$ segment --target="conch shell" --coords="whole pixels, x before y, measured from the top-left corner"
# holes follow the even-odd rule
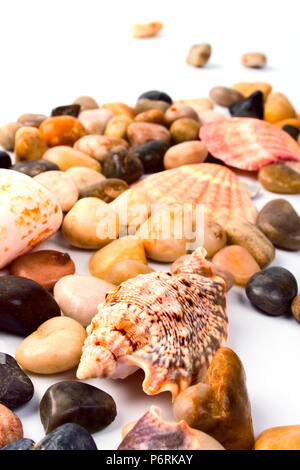
[[[191,384],[196,383],[203,377],[216,351],[226,341],[228,328],[225,294],[225,283],[223,279],[212,274],[211,268],[205,259],[206,251],[199,247],[188,260],[182,264],[179,272],[174,275],[168,272],[157,272],[138,276],[123,283],[116,289],[109,292],[104,303],[99,305],[98,312],[87,329],[88,335],[83,348],[83,353],[76,377],[82,380],[95,377],[125,378],[139,368],[145,371],[143,390],[150,395],[170,390],[174,398]]]

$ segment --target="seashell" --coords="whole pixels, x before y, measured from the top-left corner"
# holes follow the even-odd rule
[[[0,172],[0,269],[19,256],[47,239],[59,229],[62,219],[62,212],[58,203],[48,190],[31,178],[23,173],[1,169]]]
[[[143,388],[144,392],[151,395],[170,390],[174,398],[192,383],[197,383],[204,375],[217,349],[223,345],[227,338],[228,322],[226,310],[225,283],[220,277],[213,275],[210,267],[205,258],[206,251],[199,247],[188,260],[182,264],[179,272],[173,276],[168,272],[156,272],[138,276],[123,283],[117,288],[108,293],[104,303],[99,305],[98,312],[87,329],[88,335],[83,348],[83,353],[77,373],[78,379],[83,380],[93,377],[112,378],[125,378],[138,368],[142,368],[145,373]]]
[[[203,125],[200,130],[200,138],[206,145],[210,153],[230,166],[250,171],[257,171],[263,166],[283,160],[300,161],[300,147],[298,143],[284,131],[276,126],[261,120],[249,118],[233,118],[222,122],[214,122]]]
[[[146,189],[153,202],[175,202],[180,203],[203,204],[205,211],[208,215],[213,215],[214,220],[221,225],[226,224],[230,219],[239,218],[245,218],[250,222],[255,223],[257,215],[257,211],[251,199],[236,175],[229,169],[222,165],[207,163],[188,165],[177,168],[152,175],[144,179],[135,185],[137,187],[142,187]]]
[[[177,423],[163,420],[161,411],[158,407],[152,406],[145,414],[128,432],[119,446],[117,450],[208,450],[224,450],[223,446],[210,436],[202,432],[191,428],[183,420]]]

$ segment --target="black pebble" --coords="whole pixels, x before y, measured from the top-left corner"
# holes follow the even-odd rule
[[[51,318],[61,315],[60,308],[50,293],[37,283],[29,279],[16,276],[2,276],[0,279],[0,330],[22,336],[27,336],[33,332],[43,323]]]
[[[25,438],[18,440],[10,444],[9,444],[1,449],[0,450],[34,450],[34,448],[35,442],[30,439]]]
[[[34,392],[34,388],[30,379],[20,367],[14,358],[8,354],[0,353],[0,403],[12,410],[30,401]]]
[[[94,440],[88,431],[82,427],[76,424],[72,423],[66,423],[56,429],[46,436],[36,445],[35,450],[98,450]]]
[[[155,90],[153,90],[145,92],[139,96],[138,100],[143,99],[147,99],[157,101],[163,101],[169,104],[172,104],[173,102],[170,96],[167,94],[163,92]]]
[[[81,108],[82,107],[78,104],[73,104],[71,105],[67,105],[58,107],[52,110],[51,115],[53,117],[67,115],[69,115],[77,118],[80,112]]]
[[[282,129],[288,133],[293,139],[297,141],[300,131],[297,127],[290,125],[284,125]]]
[[[40,414],[42,423],[46,434],[52,431],[66,422],[79,424],[91,433],[99,431],[109,425],[116,418],[116,405],[112,397],[105,392],[95,387],[85,383],[74,381],[63,381],[49,387],[42,399],[40,405]]]
[[[246,288],[246,294],[252,304],[263,312],[273,316],[278,316],[289,312],[292,300],[297,294],[298,289],[295,277],[287,269],[280,267],[270,267],[272,268],[267,268],[253,275],[248,282]]]
[[[230,113],[234,117],[244,117],[260,119],[264,119],[264,102],[263,93],[260,91],[256,91],[246,99],[233,104],[229,108]]]
[[[17,163],[10,169],[20,172],[29,176],[32,177],[36,176],[41,173],[48,171],[60,170],[60,168],[54,163],[50,161],[46,160],[33,160],[35,161],[21,162]]]
[[[9,169],[11,167],[12,163],[10,155],[6,152],[2,151],[0,151],[0,168]]]
[[[119,147],[115,150],[111,150],[102,163],[102,174],[107,178],[114,178],[121,179],[125,181],[130,184],[138,180],[142,176],[144,172],[144,168],[142,162],[136,156],[132,154],[124,147]]]
[[[130,150],[131,153],[140,159],[144,167],[145,173],[151,173],[160,171],[164,171],[163,160],[164,156],[166,152],[170,147],[169,143],[165,141],[151,141],[137,147],[132,147]]]

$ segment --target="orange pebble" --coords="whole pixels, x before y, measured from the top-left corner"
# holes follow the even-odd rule
[[[286,96],[281,93],[277,92],[275,93],[271,93],[267,98],[265,105],[264,117],[267,122],[274,123],[287,119],[296,118],[296,113],[292,105]]]
[[[242,286],[245,286],[252,275],[260,271],[260,267],[256,261],[248,251],[244,248],[240,246],[236,245],[231,245],[222,249],[217,253],[215,255],[212,260],[213,263],[222,267],[228,271],[231,272],[235,279],[235,283]]]
[[[166,125],[165,115],[164,114],[161,110],[155,109],[150,109],[152,110],[145,111],[137,115],[134,120],[140,122],[146,122],[159,124],[164,125]]]
[[[130,119],[134,119],[135,115],[135,110],[131,107],[121,102],[112,102],[110,103],[106,103],[102,105],[102,108],[108,109],[114,113],[116,115],[124,115],[130,118]]]
[[[298,119],[296,118],[285,119],[277,122],[275,123],[274,124],[279,127],[282,128],[287,125],[290,125],[295,127],[299,129],[300,131],[300,119],[298,116]]]
[[[40,126],[40,130],[43,137],[47,144],[51,147],[62,145],[66,145],[71,146],[79,139],[87,134],[87,133],[84,127],[78,119],[71,116],[66,115],[62,116],[58,116],[49,118],[42,122]]]

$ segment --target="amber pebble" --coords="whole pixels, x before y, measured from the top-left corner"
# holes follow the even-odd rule
[[[67,116],[58,116],[49,118],[42,122],[40,129],[42,136],[47,143],[49,147],[52,147],[62,145],[67,145],[72,146],[77,140],[86,135],[86,131],[84,127],[78,119],[74,117],[65,115]]]
[[[16,259],[10,266],[10,274],[13,275],[23,277],[35,281],[47,290],[52,290],[57,281],[61,278],[67,275],[74,274],[75,272],[75,267],[74,263],[68,254],[53,250],[43,250],[24,255]]]
[[[235,283],[242,286],[245,286],[252,275],[260,271],[260,267],[256,261],[250,253],[244,248],[240,246],[236,245],[232,245],[226,247],[222,249],[216,254],[214,256],[212,260],[213,263],[221,266],[225,269],[232,273],[235,279]]]
[[[74,100],[73,104],[79,104],[81,108],[81,111],[100,108],[99,107],[99,106],[95,99],[89,96],[80,96]]]
[[[134,122],[130,124],[127,131],[128,138],[132,146],[139,146],[144,144],[150,141],[156,141],[161,140],[169,142],[170,140],[170,132],[162,125],[144,122]]]
[[[196,67],[203,67],[208,61],[211,55],[211,47],[210,45],[205,43],[206,44],[196,44],[191,46],[186,60],[188,64],[193,66]]]
[[[164,125],[166,125],[166,121],[165,116],[163,112],[157,109],[153,109],[146,111],[139,114],[135,117],[135,121],[138,122],[146,122],[159,124]]]
[[[73,167],[77,167],[79,166],[89,168],[98,172],[102,171],[100,163],[86,154],[82,152],[76,150],[68,146],[57,146],[46,151],[44,155],[43,154],[43,159],[50,161],[54,163],[58,166],[61,171],[65,171]]]
[[[283,426],[270,428],[261,433],[258,437],[255,443],[254,450],[300,450],[300,425],[291,425],[289,426]]]
[[[48,147],[39,129],[32,127],[21,127],[17,132],[15,138],[15,152],[16,162],[26,161],[37,160],[41,159]]]
[[[268,97],[265,104],[265,109],[264,113],[266,122],[275,123],[283,120],[292,118],[296,118],[296,113],[292,105],[286,96],[281,93],[277,92],[275,93],[271,93]]]
[[[132,119],[127,116],[123,115],[118,115],[120,116],[115,116],[110,119],[107,123],[104,134],[105,136],[126,139],[128,126],[132,123]]]
[[[290,119],[285,119],[277,122],[275,123],[274,124],[279,127],[282,128],[287,125],[295,127],[300,130],[300,119],[298,118],[288,118]]]
[[[297,172],[285,165],[279,164],[275,164],[271,165],[267,165],[260,170],[257,177],[266,190],[276,193],[283,194],[296,194],[300,193],[300,176]]]
[[[101,108],[107,109],[111,111],[116,115],[124,115],[130,118],[130,119],[134,119],[135,115],[135,109],[121,102],[110,102],[108,103],[104,103]]]
[[[116,263],[112,268],[110,274],[110,281],[112,284],[119,285],[127,280],[135,277],[141,274],[147,274],[153,272],[153,269],[139,261],[132,260],[122,260]]]
[[[18,122],[27,127],[36,127],[38,128],[42,122],[48,118],[48,116],[41,114],[32,114],[28,113],[22,115],[18,118]]]
[[[12,122],[14,123],[9,123],[4,125],[0,127],[0,144],[4,149],[9,151],[13,151],[15,146],[15,137],[17,132],[23,125],[17,122]]]
[[[299,323],[300,321],[300,294],[294,298],[294,299],[292,303],[292,311],[293,315]]]
[[[199,135],[200,123],[195,121],[194,119],[186,118],[181,118],[172,123],[170,128],[170,132],[173,139],[176,143],[178,143],[186,141],[197,140]]]
[[[137,24],[133,25],[130,30],[130,35],[135,38],[148,38],[152,37],[157,36],[162,29],[163,27],[163,23],[155,21],[156,22],[152,22]]]
[[[262,91],[265,100],[269,94],[270,94],[272,90],[272,86],[270,84],[263,82],[240,82],[233,85],[232,88],[238,91],[246,98],[253,94],[254,92],[258,91]]]
[[[264,68],[267,62],[267,58],[264,54],[260,53],[246,53],[242,56],[241,60],[242,64],[246,67],[253,68]]]

